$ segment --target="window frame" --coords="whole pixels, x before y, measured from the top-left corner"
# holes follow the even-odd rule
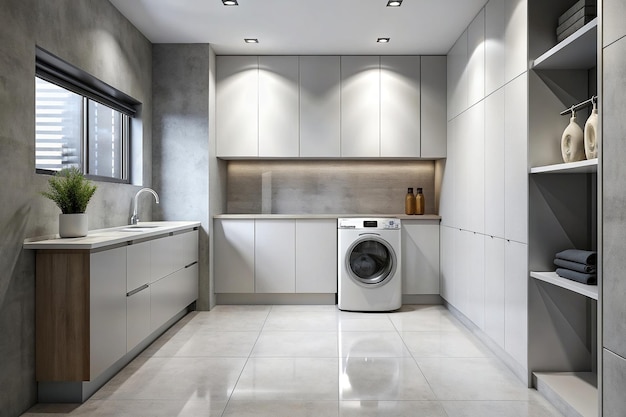
[[[35,77],[58,86],[82,97],[82,108],[80,124],[80,149],[79,154],[81,171],[89,178],[98,181],[130,184],[131,160],[131,118],[135,116],[141,103],[133,98],[94,77],[82,70],[64,61],[41,48],[36,47],[36,66]],[[89,173],[89,148],[90,144],[89,131],[89,100],[105,106],[121,114],[121,122],[120,143],[121,147],[120,160],[121,178],[93,174]],[[37,168],[35,161],[35,171],[39,174],[53,175],[58,171],[50,169]]]

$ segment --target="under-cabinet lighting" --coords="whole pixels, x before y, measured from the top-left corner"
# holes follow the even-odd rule
[[[390,38],[386,37],[388,38],[379,38],[377,39],[377,43],[388,43],[390,42]]]
[[[244,38],[245,43],[254,43],[258,44],[259,42],[259,40],[255,38]]]
[[[236,6],[238,5],[238,1],[236,0],[222,0],[223,5],[226,6]]]
[[[403,0],[389,0],[387,3],[387,7],[400,7],[402,3]]]

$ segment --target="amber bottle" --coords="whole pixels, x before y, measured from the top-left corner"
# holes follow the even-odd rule
[[[419,215],[423,215],[424,214],[425,206],[425,201],[424,196],[422,190],[422,188],[417,188],[417,193],[415,197],[416,201],[415,212],[415,214]]]
[[[410,215],[414,215],[416,211],[416,202],[415,197],[413,193],[413,188],[408,188],[408,190],[405,199],[405,214]]]

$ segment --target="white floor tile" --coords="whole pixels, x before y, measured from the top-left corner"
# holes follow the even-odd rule
[[[224,413],[223,417],[323,417],[338,417],[339,413],[338,401],[238,401],[231,400],[228,405]]]
[[[404,357],[411,356],[402,339],[397,333],[379,332],[350,332],[342,331],[339,335],[339,345],[341,357]]]
[[[561,414],[550,405],[524,401],[458,401],[452,402],[444,401],[442,404],[449,417],[546,417],[561,417]]]
[[[468,333],[462,332],[402,332],[401,336],[413,356],[417,358],[422,357],[455,357],[459,358],[468,357],[488,357],[492,356],[489,350],[480,343],[475,337]]]
[[[156,341],[141,354],[142,356],[159,357],[238,357],[247,358],[250,354],[259,336],[259,332],[231,332],[207,330],[200,326],[193,326],[178,332],[167,339],[162,338]]]
[[[334,312],[322,312],[282,311],[279,310],[270,312],[263,328],[264,331],[337,331],[337,314]]]
[[[342,401],[340,407],[340,417],[448,417],[443,408],[438,402],[434,401]]]
[[[338,357],[338,337],[336,332],[305,332],[283,331],[279,332],[273,331],[263,331],[259,337],[257,342],[251,354],[252,357],[321,357],[334,358]]]

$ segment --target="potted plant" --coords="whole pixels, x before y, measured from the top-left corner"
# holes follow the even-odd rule
[[[41,194],[56,203],[63,213],[59,215],[59,233],[60,237],[79,237],[87,235],[88,227],[87,216],[85,212],[87,206],[97,187],[87,180],[81,171],[77,167],[72,167],[58,171],[56,175],[49,179],[49,191],[42,192]]]

